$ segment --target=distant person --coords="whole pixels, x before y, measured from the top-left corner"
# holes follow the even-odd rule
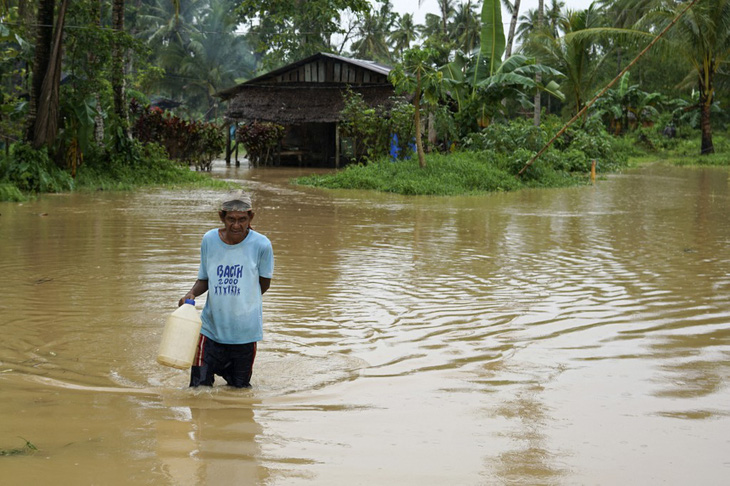
[[[254,215],[250,196],[241,190],[224,198],[219,207],[219,215],[224,227],[207,231],[202,239],[198,277],[191,290],[180,300],[179,305],[183,304],[185,299],[192,299],[208,291],[208,297],[201,316],[202,323],[201,334],[191,371],[190,387],[213,386],[215,375],[219,375],[231,386],[239,388],[249,388],[258,343],[263,337],[262,295],[269,289],[274,267],[274,260],[272,246],[268,238],[252,229],[251,225]]]

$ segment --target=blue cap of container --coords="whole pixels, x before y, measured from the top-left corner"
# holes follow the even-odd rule
[[[195,300],[191,299],[185,299],[185,304],[195,305]]]

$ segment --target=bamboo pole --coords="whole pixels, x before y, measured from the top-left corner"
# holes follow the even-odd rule
[[[588,108],[594,104],[597,99],[604,95],[606,91],[612,87],[653,45],[672,27],[676,24],[679,19],[693,6],[699,1],[697,0],[692,0],[672,21],[611,81],[572,118],[556,134],[518,173],[516,177],[520,177],[549,147],[552,143],[564,133],[570,125],[571,125],[586,112]]]

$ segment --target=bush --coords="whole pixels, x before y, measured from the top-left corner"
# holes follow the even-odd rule
[[[415,137],[413,105],[397,98],[392,99],[389,107],[381,105],[374,108],[368,106],[360,93],[347,90],[343,95],[345,105],[342,111],[341,135],[352,139],[354,144],[353,151],[354,161],[374,161],[386,155],[391,151],[394,158],[409,158],[413,152],[412,146]]]
[[[541,156],[528,170],[538,179],[536,166],[544,166],[557,172],[585,172],[589,170],[591,161],[595,158],[603,169],[609,171],[626,166],[629,154],[616,150],[612,138],[607,132],[598,118],[587,120],[583,126],[570,126]],[[506,164],[505,169],[514,174],[518,173],[524,166],[562,127],[563,123],[555,117],[549,115],[539,127],[535,127],[530,120],[518,119],[505,123],[494,123],[481,131],[468,136],[462,141],[466,150],[490,150],[506,155],[511,159]]]
[[[77,185],[80,189],[103,190],[124,190],[146,185],[199,185],[223,187],[227,187],[227,183],[215,180],[194,172],[174,161],[168,159],[165,149],[160,145],[153,143],[144,144],[133,139],[128,145],[127,149],[123,152],[100,153],[86,162],[79,170],[76,179]]]
[[[283,139],[285,132],[284,127],[275,123],[254,121],[254,122],[239,126],[236,131],[236,140],[241,143],[246,151],[249,162],[254,166],[265,165],[269,163],[271,155]]]
[[[15,202],[21,202],[27,199],[22,193],[15,185],[8,183],[0,183],[0,201]]]
[[[131,131],[134,137],[144,143],[157,143],[165,148],[169,158],[180,161],[188,166],[194,166],[198,169],[210,170],[211,164],[215,157],[219,156],[225,148],[225,134],[222,128],[215,124],[186,120],[162,111],[159,107],[148,107],[142,108],[134,101],[130,103],[132,112],[137,116]]]
[[[15,186],[19,191],[27,193],[54,192],[60,192],[72,190],[74,186],[74,182],[70,175],[58,167],[51,161],[46,148],[36,149],[25,143],[17,143],[12,146],[9,159],[3,159],[0,165],[0,181]]]

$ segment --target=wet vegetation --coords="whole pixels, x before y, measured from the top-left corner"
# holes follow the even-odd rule
[[[22,447],[18,448],[0,449],[0,456],[10,456],[25,455],[32,454],[38,451],[38,448],[28,440],[21,438],[25,443]]]
[[[619,170],[631,161],[663,159],[676,164],[728,165],[727,127],[730,78],[725,67],[730,54],[730,3],[714,0],[671,2],[665,0],[597,2],[576,11],[557,1],[538,10],[519,11],[519,2],[438,0],[438,13],[428,13],[420,26],[410,14],[395,12],[390,0],[315,0],[273,3],[257,0],[203,0],[185,3],[145,0],[135,3],[88,0],[28,2],[9,0],[0,4],[0,200],[18,200],[37,193],[93,189],[126,189],[153,184],[218,184],[202,173],[225,148],[224,108],[214,93],[317,52],[330,52],[393,66],[389,80],[407,101],[387,112],[350,97],[343,112],[342,135],[352,141],[356,165],[329,177],[310,177],[298,181],[303,184],[373,188],[410,194],[445,194],[573,184],[584,179],[594,159],[600,172]],[[241,132],[252,151],[253,165],[270,157],[272,142],[243,135],[259,133],[253,123]],[[575,122],[545,153],[532,160],[568,120]],[[503,21],[501,3],[509,4],[510,18]],[[409,159],[417,161],[424,174],[411,171]],[[640,55],[651,41],[652,49]]]

